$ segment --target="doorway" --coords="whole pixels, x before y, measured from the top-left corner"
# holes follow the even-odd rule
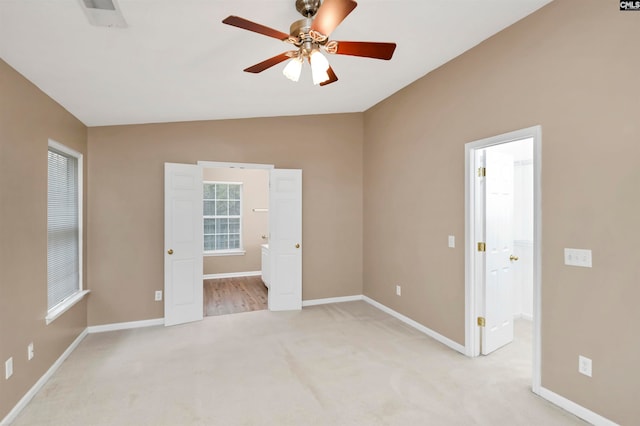
[[[230,167],[203,167],[203,178],[204,252],[203,257],[203,315],[206,317],[268,309],[268,291],[262,276],[263,251],[268,248],[269,220],[269,170],[265,169]]]
[[[540,188],[541,126],[525,129],[465,144],[466,163],[465,196],[466,243],[465,264],[466,300],[465,346],[467,355],[473,357],[490,353],[518,338],[531,340],[532,366],[532,385],[534,392],[540,388],[540,251],[541,227]]]
[[[297,169],[275,169],[273,165],[237,163],[198,162],[198,165],[165,163],[165,326],[203,320],[203,249],[204,245],[203,188],[203,168],[221,167],[259,169],[268,169],[269,175],[268,265],[269,289],[267,301],[269,310],[299,310],[302,306],[302,171]]]

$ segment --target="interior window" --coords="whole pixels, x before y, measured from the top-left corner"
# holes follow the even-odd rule
[[[217,182],[205,182],[203,194],[204,236],[204,253],[211,253],[238,250],[242,249],[241,227],[242,221],[242,183]]]

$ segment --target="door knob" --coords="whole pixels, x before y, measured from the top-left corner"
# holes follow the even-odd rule
[[[295,248],[298,249],[300,248],[300,244],[299,243],[295,245]]]
[[[171,249],[170,249],[166,252],[170,255],[171,255],[175,252]]]
[[[517,256],[511,255],[509,259],[511,260],[509,261],[518,261],[519,259],[519,257]]]

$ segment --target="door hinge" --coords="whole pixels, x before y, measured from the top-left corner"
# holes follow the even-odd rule
[[[480,252],[486,252],[486,243],[484,242],[478,242],[477,245],[477,251]]]
[[[486,177],[486,167],[481,167],[479,168],[478,169],[478,177]]]
[[[485,324],[486,322],[484,317],[477,317],[477,325],[481,327],[485,327]]]

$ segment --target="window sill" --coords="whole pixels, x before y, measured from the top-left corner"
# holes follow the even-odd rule
[[[59,304],[50,310],[48,312],[47,316],[45,317],[46,325],[48,325],[84,298],[84,296],[90,292],[90,290],[81,290]]]
[[[246,251],[244,250],[223,250],[225,251],[207,252],[202,253],[205,257],[226,256],[240,256],[245,255]]]

